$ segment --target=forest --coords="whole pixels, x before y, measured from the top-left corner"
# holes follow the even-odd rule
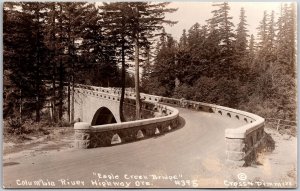
[[[178,43],[170,34],[162,33],[155,49],[154,64],[149,66],[146,65],[142,83],[143,91],[152,94],[181,98],[226,106],[252,112],[267,118],[275,118],[296,121],[296,24],[296,9],[295,4],[282,4],[278,19],[275,20],[275,12],[268,13],[265,11],[259,24],[258,34],[249,34],[247,27],[247,17],[244,8],[240,8],[239,22],[235,28],[232,21],[233,17],[229,14],[231,6],[227,3],[213,3],[212,17],[203,24],[195,23],[189,30],[184,30]]]
[[[4,94],[3,117],[10,127],[19,127],[28,120],[38,124],[44,121],[43,125],[56,125],[61,126],[73,122],[74,98],[72,94],[76,83],[106,87],[122,87],[121,103],[124,98],[125,87],[134,87],[138,96],[140,92],[170,97],[181,98],[226,106],[255,113],[264,117],[296,121],[296,4],[282,4],[280,13],[270,12],[262,15],[257,34],[249,34],[247,27],[247,13],[241,7],[238,25],[234,26],[230,12],[230,3],[213,3],[211,18],[204,23],[196,23],[187,30],[183,30],[181,38],[177,41],[163,29],[165,25],[174,25],[177,21],[165,20],[165,14],[171,14],[177,10],[168,8],[169,3],[131,2],[89,3],[73,2],[5,2],[3,13],[3,48]],[[128,73],[128,66],[134,61],[135,74]],[[50,106],[53,110],[53,117],[46,113],[44,108]],[[69,120],[64,121],[63,115],[66,111]],[[140,102],[137,96],[137,108]],[[139,67],[143,69],[140,76]],[[278,19],[274,14],[279,14]],[[123,111],[121,104],[119,109]]]

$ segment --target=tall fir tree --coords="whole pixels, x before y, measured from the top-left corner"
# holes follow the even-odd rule
[[[276,38],[275,31],[274,11],[272,11],[270,16],[269,19],[267,31],[266,44],[265,46],[266,54],[265,56],[266,62],[272,64],[276,60],[275,49],[275,42]]]
[[[52,111],[51,115],[51,119],[53,122],[57,122],[56,104],[57,100],[56,85],[57,66],[56,47],[57,38],[56,37],[56,33],[57,27],[56,29],[57,10],[55,1],[47,4],[46,8],[47,12],[45,19],[46,24],[44,29],[45,31],[45,36],[44,41],[49,51],[49,54],[44,58],[48,60],[46,61],[49,62],[49,71],[51,71],[47,77],[49,80],[50,78],[52,82],[51,93],[51,99],[50,97],[51,103],[51,109]]]
[[[187,37],[186,30],[184,29],[179,41],[179,48],[182,49],[186,49],[187,45],[188,45],[187,42]]]
[[[177,23],[176,22],[165,19],[165,14],[173,12],[177,10],[172,8],[167,8],[168,3],[162,3],[140,2],[130,2],[131,12],[132,10],[131,17],[132,35],[134,43],[134,50],[135,72],[135,82],[136,104],[136,119],[140,119],[140,110],[141,106],[140,99],[140,77],[139,73],[140,59],[140,48],[149,46],[150,40],[153,36],[155,32],[163,30],[162,24],[168,24],[172,25]]]
[[[234,51],[234,46],[233,44],[235,36],[233,29],[234,25],[232,21],[232,17],[229,14],[230,7],[227,1],[223,3],[217,3],[212,6],[217,7],[217,9],[213,11],[213,17],[210,21],[212,26],[217,29],[218,33],[219,42],[220,52],[220,57],[218,61],[219,65],[219,70],[223,70],[225,77],[226,75],[230,78],[231,77],[235,75],[230,74],[230,72],[232,68],[232,63]]]
[[[248,59],[249,57],[248,61],[249,67],[252,68],[253,66],[253,64],[255,57],[256,54],[255,43],[254,35],[252,34],[251,33],[249,44],[249,50]]]
[[[240,13],[240,21],[237,27],[236,32],[235,49],[235,56],[241,59],[246,56],[247,52],[247,47],[248,43],[247,39],[249,35],[248,36],[248,31],[246,27],[247,27],[246,17],[244,8],[241,8]]]
[[[119,109],[121,121],[125,121],[124,112],[124,101],[125,97],[126,77],[126,58],[132,58],[132,44],[133,42],[131,33],[132,28],[130,24],[130,15],[132,11],[131,7],[129,2],[117,2],[115,3],[104,3],[102,7],[101,6],[105,28],[107,28],[108,36],[111,36],[111,39],[114,45],[117,49],[121,62],[121,95]]]
[[[262,69],[265,67],[266,63],[265,63],[267,52],[266,47],[268,43],[268,15],[266,11],[264,11],[263,16],[263,18],[260,22],[258,29],[257,27],[258,33],[257,32],[258,39],[257,46],[258,50],[257,55],[260,59],[261,60],[258,64],[257,62],[259,68]]]

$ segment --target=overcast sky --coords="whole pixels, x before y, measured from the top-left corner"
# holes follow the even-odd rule
[[[216,9],[216,7],[213,7],[211,2],[172,2],[169,6],[173,8],[178,8],[177,12],[172,13],[166,15],[166,18],[171,20],[178,21],[178,23],[172,27],[166,25],[166,32],[171,33],[174,38],[179,40],[183,30],[184,29],[188,30],[191,26],[197,22],[201,25],[206,24],[206,20],[212,17],[212,10]],[[236,27],[239,21],[240,9],[244,7],[247,18],[248,28],[250,36],[252,34],[256,35],[257,32],[256,29],[259,23],[262,19],[264,10],[266,10],[269,14],[273,9],[277,15],[277,17],[280,13],[280,8],[281,2],[230,2],[229,4],[231,9],[229,14],[234,18],[232,20]]]

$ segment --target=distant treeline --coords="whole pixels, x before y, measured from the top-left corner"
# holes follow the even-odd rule
[[[204,24],[195,23],[188,31],[184,30],[178,43],[171,35],[164,33],[157,45],[153,63],[145,68],[143,79],[143,90],[149,93],[217,104],[249,111],[267,117],[296,120],[296,8],[296,4],[282,4],[278,19],[273,18],[276,12],[264,13],[259,24],[257,36],[249,35],[245,10],[241,7],[238,25],[235,27],[229,14],[230,7],[229,3],[215,3],[211,18]]]

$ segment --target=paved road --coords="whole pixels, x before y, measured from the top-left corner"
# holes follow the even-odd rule
[[[224,132],[225,128],[231,127],[231,128],[240,126],[241,122],[220,117],[210,113],[198,112],[180,108],[180,112],[182,128],[167,134],[161,136],[140,141],[111,147],[100,148],[84,150],[70,150],[44,154],[37,156],[6,160],[5,163],[16,164],[3,167],[3,183],[6,188],[24,187],[63,188],[77,188],[81,187],[96,188],[127,187],[184,187],[201,187],[206,186],[199,181],[202,175],[209,176],[213,176],[216,171],[223,163],[225,159],[225,146]],[[36,186],[39,182],[45,186]]]

